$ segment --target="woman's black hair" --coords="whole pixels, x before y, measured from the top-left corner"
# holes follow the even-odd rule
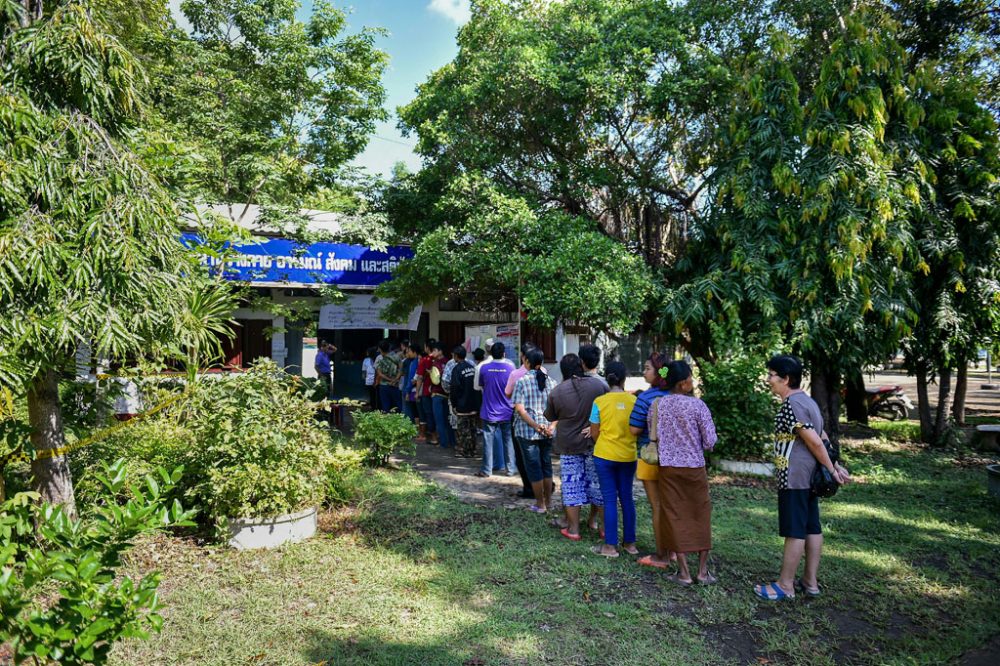
[[[692,376],[692,371],[690,367],[685,361],[679,360],[675,360],[667,364],[668,371],[665,383],[668,390],[673,391],[678,383],[687,379]]]
[[[803,366],[801,360],[794,356],[790,355],[776,355],[769,360],[767,364],[767,368],[783,379],[787,379],[789,388],[796,389],[800,389],[803,371]]]
[[[373,360],[376,358],[378,351],[375,346],[370,346],[366,351],[366,355],[369,359]]]
[[[659,372],[661,368],[665,367],[670,360],[670,356],[665,352],[653,352],[648,359],[656,374],[656,378],[652,386],[666,391],[668,388],[665,377],[661,376]]]
[[[536,375],[536,380],[539,391],[544,391],[546,387],[547,377],[541,370],[544,360],[544,353],[540,350],[536,348],[531,348],[526,354],[527,361],[530,369],[537,370]]]
[[[585,376],[583,365],[580,359],[576,354],[568,353],[561,358],[560,363],[560,371],[564,381],[572,378]]]
[[[616,386],[623,387],[627,374],[627,370],[623,362],[618,361],[614,361],[607,364],[605,370],[605,376],[606,380],[610,386]]]

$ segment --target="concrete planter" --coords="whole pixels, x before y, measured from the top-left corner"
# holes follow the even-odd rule
[[[230,534],[229,545],[237,549],[273,548],[286,543],[292,543],[308,539],[317,532],[317,509],[313,507],[300,512],[272,518],[245,518],[229,519]]]
[[[993,464],[986,467],[988,478],[988,493],[995,498],[1000,499],[1000,464]]]
[[[765,462],[757,462],[741,461],[722,459],[714,459],[713,464],[721,470],[733,473],[754,475],[768,477],[774,476],[774,467],[773,463]]]

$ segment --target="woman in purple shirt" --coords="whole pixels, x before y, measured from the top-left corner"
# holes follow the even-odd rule
[[[706,473],[704,452],[713,448],[717,439],[716,430],[709,410],[703,401],[690,395],[693,389],[691,368],[684,361],[673,361],[667,365],[668,371],[666,381],[670,394],[659,398],[657,418],[659,465],[658,481],[661,504],[659,533],[664,535],[668,549],[677,553],[678,572],[669,576],[670,580],[684,586],[691,585],[695,580],[704,585],[715,583],[717,579],[707,570],[708,557],[711,546],[711,504]],[[696,579],[691,577],[685,553],[699,552],[699,567]]]

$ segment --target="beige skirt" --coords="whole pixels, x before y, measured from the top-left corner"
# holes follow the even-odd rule
[[[669,550],[682,553],[698,552],[711,549],[711,504],[705,468],[659,467],[658,487],[661,506],[659,531],[664,537]]]

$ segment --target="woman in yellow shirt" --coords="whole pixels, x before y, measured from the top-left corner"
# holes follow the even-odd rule
[[[629,419],[637,398],[624,390],[624,383],[627,373],[624,365],[620,361],[607,364],[606,379],[610,388],[609,392],[595,399],[590,416],[591,436],[595,440],[594,461],[604,501],[604,529],[605,543],[593,549],[595,553],[608,557],[618,557],[618,526],[617,509],[620,502],[622,511],[623,533],[623,550],[632,555],[639,554],[636,545],[636,511],[632,493],[632,485],[636,470],[637,451],[636,436],[630,432]]]

